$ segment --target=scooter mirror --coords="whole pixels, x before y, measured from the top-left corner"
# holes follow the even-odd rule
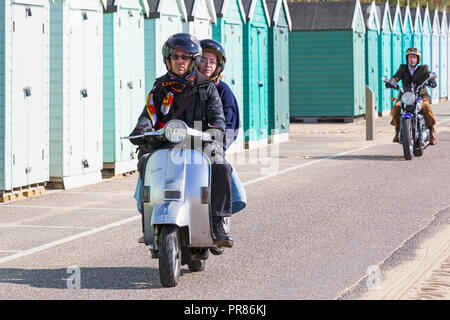
[[[389,80],[387,76],[383,76],[382,79],[383,82],[388,82]]]
[[[430,77],[434,79],[438,78],[437,77],[437,74],[435,72],[431,72]]]

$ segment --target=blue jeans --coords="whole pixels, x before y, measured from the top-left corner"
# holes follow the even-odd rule
[[[232,214],[236,213],[244,209],[246,206],[247,199],[246,198],[246,193],[243,185],[242,182],[239,177],[236,170],[233,167],[232,176],[231,186],[232,196]]]
[[[246,193],[243,185],[235,169],[233,167],[232,174],[231,188],[232,196],[231,194],[232,202],[232,214],[236,213],[242,210],[246,207]],[[142,195],[143,189],[143,184],[140,175],[137,180],[136,191],[135,189],[134,197],[137,202],[137,209],[142,215],[143,211]]]

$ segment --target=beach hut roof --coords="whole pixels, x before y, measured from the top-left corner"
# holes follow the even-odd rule
[[[359,0],[349,2],[289,2],[289,8],[293,22],[292,29],[296,31],[329,30],[350,30],[354,29],[358,15],[362,15],[361,8]]]
[[[433,32],[435,29],[438,33],[440,32],[440,28],[439,17],[437,7],[435,10],[430,12],[430,19]]]
[[[164,0],[144,0],[147,4],[149,9],[149,14],[146,16],[153,18],[159,18],[162,8],[162,1]],[[181,14],[182,19],[186,21],[187,19],[187,13],[185,4],[183,0],[176,0],[178,5],[178,8]]]
[[[443,12],[439,12],[440,28],[441,33],[447,33],[448,31],[448,27],[447,22],[448,24],[448,19],[447,14],[442,13],[445,12],[446,12],[446,7],[444,7]]]
[[[399,3],[397,1],[397,4],[393,6],[390,6],[389,11],[390,9],[391,19],[394,32],[399,30],[396,30],[396,22],[398,17],[400,17],[400,31],[403,31],[403,20],[401,15]]]
[[[367,3],[361,4],[361,8],[365,23],[366,29],[377,29],[378,33],[380,30],[380,22],[379,17],[377,13],[376,7],[374,2],[373,2],[369,4]],[[375,25],[373,25],[373,22],[375,18]]]
[[[414,10],[410,10],[411,18],[413,22],[413,28],[414,32],[421,32],[422,30],[422,20],[421,15],[420,2],[419,5]]]
[[[191,21],[195,18],[195,14],[197,11],[199,1],[197,0],[183,0],[185,1],[185,5],[187,12],[187,21]],[[209,15],[210,15],[211,21],[212,24],[216,24],[217,18],[215,7],[213,0],[206,0],[207,7]]]
[[[230,1],[237,1],[235,0],[213,0],[215,8],[216,16],[219,18],[225,18],[226,13],[228,8],[228,5]],[[244,21],[245,21],[245,13],[242,2],[241,0],[237,0],[238,5],[241,16]]]
[[[106,1],[106,6],[104,6],[104,11],[105,13],[112,12],[116,12],[117,10],[117,6],[119,6],[121,1],[122,0],[101,0],[103,1],[101,2]],[[146,1],[138,1],[138,2],[140,5],[145,14],[148,16],[150,12],[148,4]]]
[[[284,9],[289,28],[289,30],[292,30],[292,23],[289,11],[289,8],[286,0],[266,0],[268,11],[271,17],[271,22],[273,27],[277,25],[281,10]]]
[[[413,33],[414,29],[414,23],[411,16],[411,12],[408,4],[406,7],[404,7],[400,8],[401,16],[403,23],[403,30],[404,32],[407,25],[408,20],[409,22]]]
[[[383,29],[386,23],[388,24],[390,30],[388,31],[392,30],[392,22],[390,13],[389,8],[389,1],[385,1],[387,2],[383,4],[376,4],[376,10],[380,24],[380,30],[384,30]]]
[[[267,6],[266,0],[242,0],[243,7],[246,14],[246,19],[249,23],[250,22],[252,21],[256,6],[258,1],[262,1],[263,5],[263,8],[267,22],[268,25],[270,25],[270,17]]]

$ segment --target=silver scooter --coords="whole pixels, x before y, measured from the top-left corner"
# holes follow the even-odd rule
[[[169,143],[169,147],[157,150],[150,155],[145,165],[143,185],[143,220],[144,242],[150,249],[152,258],[159,259],[159,270],[161,284],[165,287],[172,287],[178,284],[181,265],[187,264],[190,271],[203,271],[209,254],[209,249],[215,247],[212,236],[212,228],[210,207],[211,193],[211,161],[204,149],[205,144],[211,144],[215,138],[209,133],[196,130],[189,127],[181,120],[171,120],[159,131],[147,132],[142,135],[123,137],[121,139],[129,139],[146,137]]]

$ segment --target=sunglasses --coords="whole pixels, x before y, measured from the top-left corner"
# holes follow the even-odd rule
[[[173,54],[170,56],[171,60],[178,60],[180,58],[185,61],[187,61],[191,59],[191,56],[185,55],[181,55]]]

